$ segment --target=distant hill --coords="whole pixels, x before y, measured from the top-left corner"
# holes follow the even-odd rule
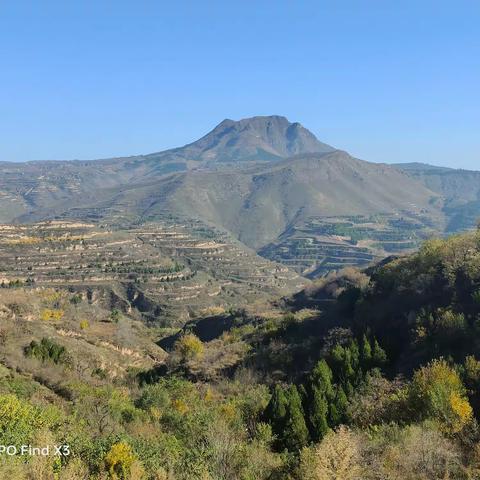
[[[156,154],[149,155],[148,158],[155,158],[160,160],[193,161],[210,166],[216,163],[229,163],[255,161],[275,161],[295,155],[307,153],[320,153],[333,152],[334,148],[321,142],[308,130],[298,123],[292,123],[282,116],[258,116],[237,121],[226,119],[205,136],[198,140],[183,147]]]
[[[79,197],[50,209],[41,209],[35,214],[21,217],[22,220],[39,220],[49,213],[67,218],[71,217],[94,219],[151,220],[162,217],[169,213],[186,217],[196,218],[231,232],[241,241],[255,250],[275,240],[287,230],[312,217],[337,217],[383,213],[393,214],[403,212],[408,215],[419,215],[423,212],[433,216],[438,214],[439,208],[436,203],[438,196],[416,180],[388,165],[371,163],[356,159],[339,150],[329,153],[303,154],[285,160],[233,170],[193,170],[126,185]]]
[[[0,222],[28,222],[56,218],[71,218],[125,225],[174,217],[199,220],[233,234],[240,241],[271,259],[285,263],[302,274],[321,275],[330,269],[348,265],[364,265],[374,259],[393,253],[412,250],[424,239],[432,235],[469,228],[480,214],[480,173],[449,169],[417,163],[392,166],[359,160],[320,141],[307,129],[280,116],[263,116],[239,120],[224,120],[205,136],[185,146],[147,155],[90,161],[0,163]]]
[[[428,164],[419,162],[408,162],[406,163],[398,163],[392,165],[402,170],[413,173],[428,172],[434,172],[436,173],[448,171],[453,171],[454,169],[446,167],[442,167]]]
[[[157,208],[164,208],[167,204],[169,210],[186,214],[192,214],[230,231],[248,246],[257,249],[274,240],[289,228],[310,217],[321,216],[329,217],[405,211],[416,212],[426,211],[435,212],[435,194],[410,177],[387,165],[370,163],[356,159],[341,150],[329,153],[301,155],[276,163],[235,172],[189,172],[147,188],[145,197],[150,198],[159,194],[165,201],[156,202],[142,213],[152,215]],[[131,203],[132,197],[138,197],[138,191],[130,191],[122,200]]]
[[[442,196],[444,200],[444,211],[448,219],[446,229],[449,233],[472,227],[480,216],[480,172],[467,170],[432,166],[427,164],[415,163],[417,164],[397,164],[396,167],[422,182],[426,187]]]
[[[148,155],[89,161],[42,161],[22,163],[0,162],[0,222],[9,222],[32,214],[42,219],[61,209],[78,205],[88,198],[92,201],[98,201],[110,189],[154,180],[173,173],[195,169],[215,169],[230,168],[238,163],[244,165],[248,163],[278,161],[293,155],[314,152],[322,153],[334,151],[334,148],[318,141],[314,135],[298,123],[292,123],[282,116],[254,117],[237,121],[225,120],[202,138],[186,146]]]

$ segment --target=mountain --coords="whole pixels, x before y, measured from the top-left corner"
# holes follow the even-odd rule
[[[420,162],[409,162],[405,163],[398,163],[393,165],[401,170],[415,174],[416,173],[436,173],[450,171],[454,171],[454,169],[448,167],[444,167],[432,165]]]
[[[447,219],[447,224],[446,228],[447,232],[454,232],[470,228],[475,225],[480,215],[480,172],[467,170],[432,166],[427,164],[397,164],[396,167],[409,175],[413,178],[420,180],[426,187],[440,195],[444,201],[444,205],[443,209]]]
[[[0,162],[0,222],[8,222],[35,214],[43,217],[56,210],[56,206],[63,208],[67,205],[74,206],[84,201],[86,197],[95,202],[109,189],[157,179],[176,172],[198,169],[230,168],[238,163],[242,165],[254,162],[279,161],[292,155],[313,152],[332,152],[333,148],[317,140],[314,135],[298,123],[291,123],[285,117],[272,116],[268,117],[254,117],[237,121],[225,120],[206,135],[197,141],[182,147],[148,155],[89,161],[39,161],[23,163]]]
[[[303,154],[275,163],[243,170],[222,172],[212,171],[191,171],[146,187],[141,194],[137,189],[124,191],[118,201],[135,208],[134,198],[142,197],[155,200],[147,207],[142,201],[140,209],[145,216],[152,216],[164,209],[185,215],[193,215],[215,225],[225,228],[250,247],[257,249],[273,241],[288,229],[309,218],[362,215],[381,213],[435,211],[435,194],[407,175],[387,165],[371,163],[356,159],[341,150],[328,153]]]
[[[206,164],[254,161],[273,161],[299,154],[308,153],[324,153],[334,151],[334,148],[319,141],[313,134],[298,123],[292,123],[282,116],[258,116],[237,121],[226,119],[205,136],[195,142],[178,149],[151,156],[162,158],[172,155]]]
[[[0,222],[30,222],[56,218],[85,220],[123,226],[173,218],[199,221],[228,233],[269,259],[284,263],[303,275],[314,277],[347,265],[365,265],[375,259],[416,248],[422,240],[433,235],[470,228],[480,214],[480,173],[414,163],[391,166],[360,160],[321,142],[307,129],[280,116],[247,118],[239,121],[224,120],[205,136],[185,146],[147,155],[90,161],[0,163]]]
[[[93,220],[100,218],[121,223],[158,220],[171,214],[185,218],[195,218],[229,232],[246,245],[257,250],[287,234],[292,233],[301,225],[313,219],[347,218],[380,214],[391,219],[400,213],[407,218],[421,217],[438,218],[438,196],[410,176],[388,165],[371,163],[353,158],[345,152],[336,150],[330,153],[303,154],[280,161],[230,170],[192,170],[108,189],[74,199],[20,218],[24,220],[39,220],[48,215]]]

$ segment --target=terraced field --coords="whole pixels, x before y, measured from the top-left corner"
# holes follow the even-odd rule
[[[3,288],[29,287],[66,287],[87,297],[92,301],[107,303],[109,307],[131,312],[136,311],[143,320],[165,325],[180,324],[212,308],[227,308],[267,301],[271,297],[286,294],[302,287],[303,279],[285,267],[262,258],[242,247],[224,234],[214,231],[195,221],[187,223],[153,223],[136,228],[116,229],[103,225],[77,222],[52,221],[20,226],[0,225],[0,283]]]
[[[348,266],[364,267],[373,262],[389,255],[412,251],[424,240],[433,234],[438,233],[438,228],[429,218],[417,213],[404,212],[397,215],[353,216],[343,217],[323,217],[311,218],[300,226],[291,228],[280,237],[280,241],[266,246],[259,251],[260,255],[283,264],[309,278],[313,278],[327,274],[330,270],[336,270]]]

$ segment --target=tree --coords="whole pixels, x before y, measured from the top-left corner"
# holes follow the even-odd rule
[[[41,408],[23,400],[12,394],[0,395],[0,434],[2,441],[5,445],[20,445],[27,444],[32,441],[35,433],[45,428],[48,428],[57,421],[61,413],[54,408]]]
[[[328,421],[329,406],[328,401],[324,393],[320,389],[313,387],[312,399],[311,399],[309,407],[309,419],[312,426],[312,437],[314,441],[320,441],[327,432],[329,428]]]
[[[469,423],[472,418],[473,412],[466,396],[465,388],[457,372],[441,358],[433,361],[415,372],[409,393],[411,409],[422,419],[430,418],[436,421],[445,432],[456,433]]]
[[[24,349],[25,356],[34,357],[44,362],[50,361],[56,364],[65,363],[69,363],[70,359],[65,348],[48,338],[44,337],[39,343],[34,340]]]
[[[329,404],[334,395],[332,383],[333,374],[326,361],[322,359],[317,364],[310,374],[308,388],[305,390],[308,392],[306,401],[308,414],[308,418],[311,428],[312,438],[316,441],[321,440],[328,430],[329,426],[328,424]]]
[[[464,364],[464,376],[465,382],[468,392],[471,404],[477,416],[480,411],[480,362],[473,356],[466,356]]]
[[[360,355],[362,363],[364,369],[367,370],[370,368],[372,360],[372,350],[369,339],[368,339],[366,335],[364,334],[362,339]]]
[[[265,413],[265,419],[271,424],[273,432],[278,437],[282,435],[285,423],[285,419],[287,411],[287,399],[284,390],[281,386],[277,384],[274,389],[271,399],[266,408]]]
[[[333,375],[332,371],[326,361],[323,359],[317,363],[315,367],[312,371],[310,375],[310,383],[312,387],[316,388],[324,394],[328,398],[333,398],[333,390],[332,383]]]
[[[198,358],[202,356],[204,351],[204,347],[203,344],[199,338],[193,334],[189,333],[182,336],[175,344],[175,350],[180,356],[183,362],[184,362]]]
[[[336,382],[342,386],[347,396],[351,396],[354,390],[354,386],[358,385],[361,381],[363,377],[359,362],[360,356],[357,341],[352,341],[348,346],[344,347],[337,344],[332,350],[330,355],[331,359],[332,369]]]
[[[132,465],[136,459],[130,446],[124,442],[118,442],[120,443],[113,444],[109,451],[105,457],[105,464],[110,477],[113,480],[127,480],[130,476],[130,472]]]
[[[381,454],[379,465],[376,465],[379,474],[378,478],[411,479],[448,479],[479,478],[474,476],[465,475],[465,469],[462,464],[461,453],[455,443],[445,437],[436,429],[427,424],[413,425],[406,427],[400,436],[398,443],[386,445],[385,449]]]
[[[385,366],[387,362],[387,357],[386,353],[380,346],[377,340],[378,339],[374,339],[372,353],[372,363],[374,367],[376,367],[381,368]]]
[[[309,433],[305,422],[303,410],[299,393],[295,385],[291,385],[286,392],[286,400],[287,400],[284,430],[283,433],[283,444],[289,451],[293,452],[298,451],[305,446],[306,446],[309,440]]]
[[[348,406],[348,399],[342,387],[338,385],[335,396],[330,406],[330,415],[329,417],[330,421],[330,425],[333,427],[338,425],[344,421],[346,414]]]
[[[302,452],[300,464],[301,468],[306,466],[304,462],[309,460],[309,466],[310,474],[307,478],[312,478],[312,480],[357,480],[362,477],[362,462],[359,442],[355,434],[346,427],[342,426],[338,430],[329,432],[318,446],[314,449],[314,457],[309,456],[307,451]]]

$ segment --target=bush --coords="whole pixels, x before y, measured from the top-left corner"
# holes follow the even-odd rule
[[[303,449],[300,458],[300,478],[312,480],[357,480],[363,478],[362,471],[362,462],[359,439],[353,432],[342,425],[338,430],[329,432],[322,441],[322,442],[313,449]]]
[[[105,457],[105,463],[108,472],[112,480],[127,480],[130,476],[130,471],[132,466],[136,459],[130,446],[124,442],[120,442],[113,445]]]
[[[26,401],[20,399],[11,393],[6,395],[0,395],[0,435],[3,445],[19,445],[28,444],[39,430],[49,427],[57,423],[60,415],[56,409],[52,408],[41,408],[33,405]]]
[[[32,341],[24,350],[25,355],[29,357],[33,357],[45,362],[50,361],[56,364],[66,364],[70,362],[65,348],[49,339],[44,337],[40,342]]]
[[[86,320],[81,320],[79,326],[81,330],[83,330],[88,329],[90,325],[88,321]]]
[[[441,358],[433,361],[415,372],[410,389],[410,404],[413,412],[422,419],[429,418],[438,422],[441,428],[448,433],[456,433],[463,429],[472,419],[473,414],[472,409],[466,396],[465,388],[457,372]]]
[[[183,362],[199,358],[203,355],[204,349],[203,344],[199,338],[193,334],[184,334],[175,344],[175,352],[179,354]]]

